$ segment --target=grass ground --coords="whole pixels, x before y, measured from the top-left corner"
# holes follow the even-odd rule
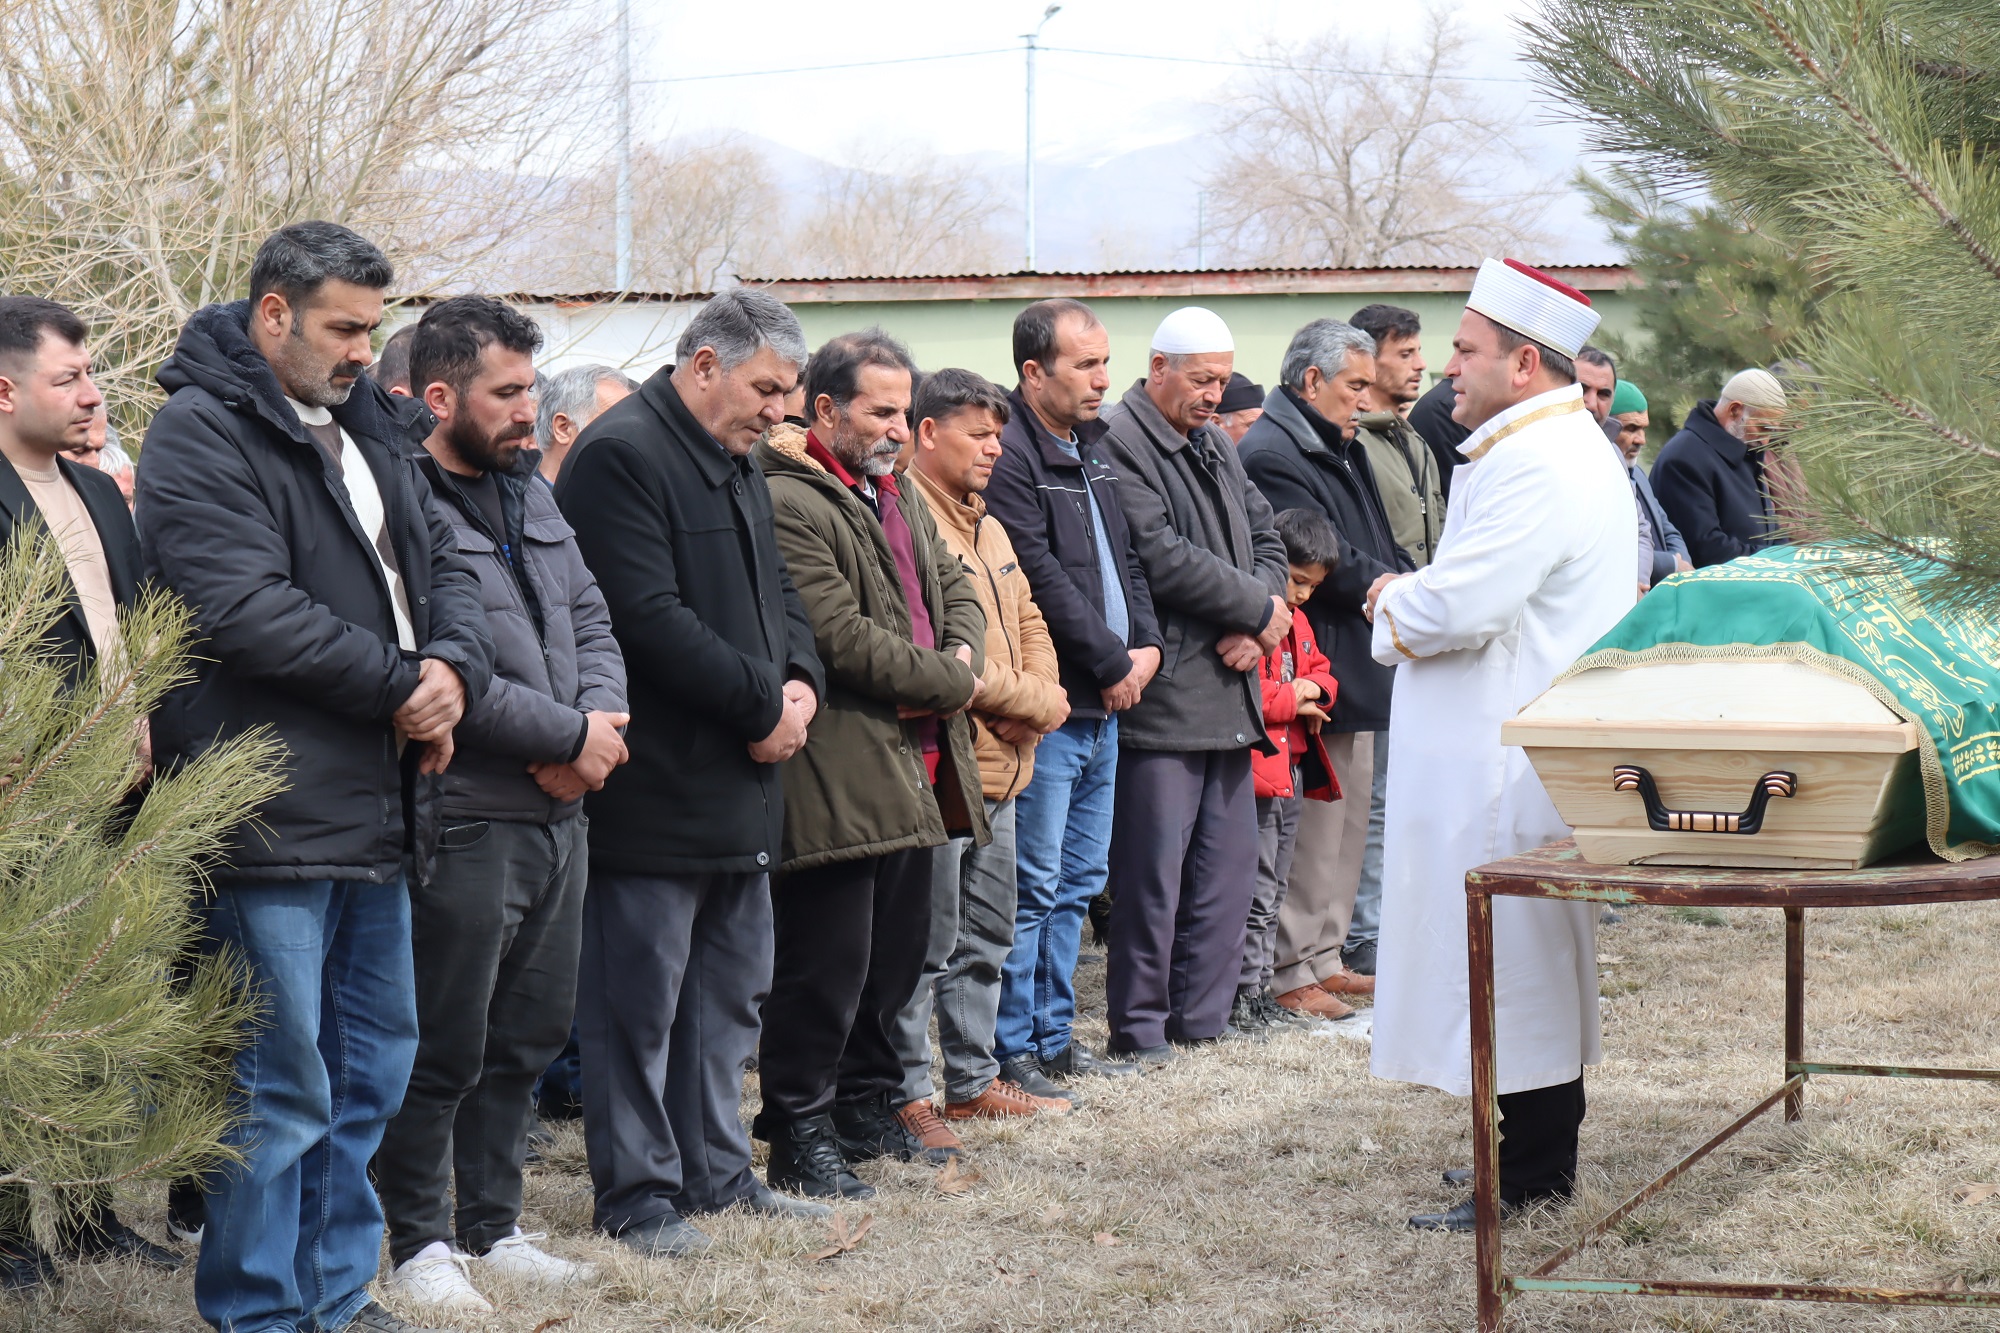
[[[1064,1120],[978,1127],[966,1134],[980,1179],[964,1194],[940,1195],[931,1170],[892,1163],[862,1169],[879,1188],[868,1233],[854,1250],[823,1262],[824,1228],[731,1217],[714,1222],[718,1251],[696,1262],[639,1261],[587,1231],[590,1195],[576,1133],[530,1179],[527,1225],[551,1233],[551,1249],[601,1262],[605,1278],[589,1290],[555,1295],[489,1285],[499,1313],[453,1324],[464,1333],[616,1333],[655,1329],[880,1330],[1439,1330],[1471,1327],[1471,1240],[1407,1232],[1404,1216],[1446,1201],[1436,1173],[1469,1160],[1469,1112],[1461,1099],[1368,1077],[1365,1045],[1303,1034],[1207,1050],[1145,1080],[1090,1086],[1088,1108]],[[1675,1276],[2000,1289],[2000,1196],[1961,1203],[1961,1185],[2000,1182],[1999,1090],[1984,1085],[1852,1079],[1815,1084],[1801,1127],[1767,1117],[1565,1270],[1574,1276]],[[1608,1062],[1590,1075],[1581,1205],[1509,1226],[1509,1253],[1524,1259],[1562,1244],[1578,1225],[1780,1082],[1781,929],[1777,912],[1684,913],[1641,908],[1600,934]],[[2000,906],[1824,912],[1808,916],[1809,1053],[1829,1058],[2000,1065],[2000,1015],[1993,975],[2000,955]],[[1538,1296],[1515,1306],[1514,1329],[1553,1333],[1611,1330],[1994,1330],[2000,1315],[1948,1311]],[[0,1328],[52,1333],[193,1333],[189,1280],[101,1264],[74,1270],[57,1298],[0,1308]],[[1086,1039],[1102,1041],[1101,966],[1086,969]],[[156,1191],[125,1200],[127,1218],[157,1236],[162,1203]]]

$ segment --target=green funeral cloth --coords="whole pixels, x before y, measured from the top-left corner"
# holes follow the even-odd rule
[[[1791,660],[1862,685],[1899,717],[1917,724],[1927,840],[1936,855],[1958,862],[2000,851],[2000,626],[1987,619],[1933,614],[1925,608],[1911,573],[1922,574],[1917,560],[1856,559],[1852,552],[1822,545],[1776,547],[1726,563],[1674,576],[1642,598],[1630,613],[1565,673],[1690,661]]]

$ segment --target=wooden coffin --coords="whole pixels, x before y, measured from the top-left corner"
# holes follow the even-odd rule
[[[1916,724],[1901,720],[1862,686],[1799,664],[1782,662],[1668,664],[1586,671],[1555,684],[1503,727],[1502,742],[1522,746],[1584,856],[1599,863],[1855,869],[1923,838],[1924,818]]]

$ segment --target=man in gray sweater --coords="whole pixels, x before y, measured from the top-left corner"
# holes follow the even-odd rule
[[[1227,1032],[1259,856],[1250,749],[1268,746],[1257,680],[1258,662],[1285,637],[1292,614],[1283,596],[1289,569],[1270,506],[1246,477],[1229,438],[1210,423],[1233,369],[1233,339],[1221,318],[1198,306],[1169,314],[1154,335],[1147,375],[1102,415],[1109,429],[1100,443],[1119,475],[1118,493],[1166,642],[1161,670],[1138,703],[1121,716],[1109,884],[1114,901],[1106,984],[1112,1049],[1152,1064],[1173,1058],[1172,1045],[1213,1041]]]
[[[589,1276],[589,1268],[544,1252],[518,1227],[532,1085],[567,1038],[575,995],[587,858],[579,801],[625,759],[626,676],[602,596],[548,487],[534,477],[534,355],[542,334],[529,318],[490,297],[457,297],[429,308],[411,347],[412,389],[436,419],[419,462],[454,529],[460,554],[475,568],[495,654],[493,683],[456,728],[435,867],[411,887],[420,1045],[406,1095],[375,1160],[394,1270],[387,1285],[403,1304],[482,1313],[493,1308],[467,1277],[470,1270],[556,1284]]]

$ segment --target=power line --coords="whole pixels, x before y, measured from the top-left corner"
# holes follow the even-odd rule
[[[1055,46],[1042,46],[1044,52],[1083,55],[1087,56],[1266,70],[1332,74],[1365,78],[1436,78],[1440,81],[1521,84],[1533,83],[1531,79],[1514,76],[1433,75],[1417,72],[1374,69],[1356,69],[1297,65],[1282,61],[1252,61],[1096,50]]]
[[[1528,85],[1534,80],[1516,76],[1430,75],[1419,72],[1293,65],[1282,61],[1237,60],[1048,46],[1041,46],[1041,51],[1094,57],[1276,71],[1329,74],[1361,78],[1438,78],[1442,81]],[[763,69],[632,80],[636,84],[667,84],[829,72],[1018,54],[1019,46],[775,69]]]
[[[825,72],[963,59],[1003,54],[1018,54],[1020,47],[1007,47],[982,50],[907,57],[845,62],[834,64],[778,69],[764,69],[643,79],[633,82],[645,84],[666,84]]]

